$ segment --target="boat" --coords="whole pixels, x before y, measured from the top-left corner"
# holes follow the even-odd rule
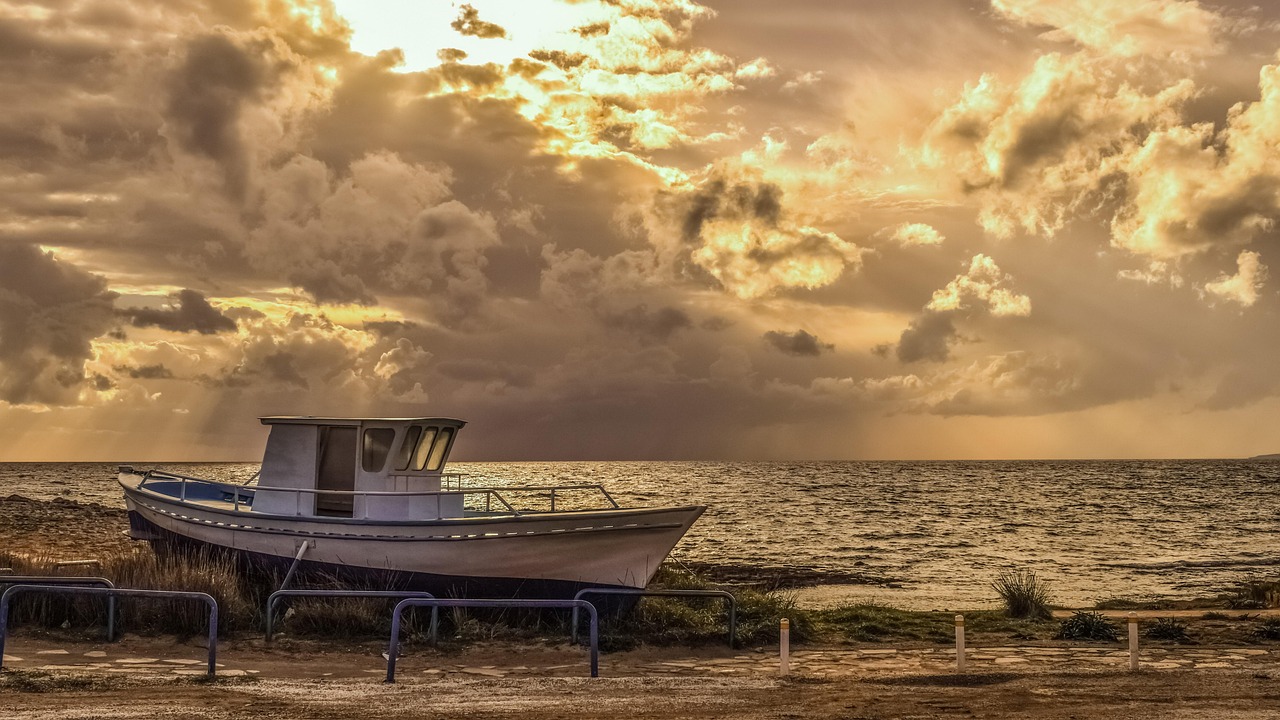
[[[443,471],[465,421],[444,417],[364,418],[273,416],[259,419],[270,428],[260,472],[254,481],[242,484],[188,476],[158,468],[146,470],[120,465],[118,475],[128,512],[130,536],[159,548],[218,548],[259,565],[346,579],[373,578],[396,589],[424,590],[440,596],[567,598],[584,587],[644,588],[678,541],[705,510],[705,506],[621,507],[600,484],[544,485],[533,487],[469,487],[463,475]]]

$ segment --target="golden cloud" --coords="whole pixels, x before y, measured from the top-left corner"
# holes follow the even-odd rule
[[[1251,306],[1257,302],[1260,292],[1268,276],[1268,268],[1261,263],[1260,256],[1257,252],[1242,251],[1237,258],[1237,271],[1235,275],[1223,275],[1216,281],[1205,284],[1204,291],[1211,296],[1240,304],[1245,307]]]

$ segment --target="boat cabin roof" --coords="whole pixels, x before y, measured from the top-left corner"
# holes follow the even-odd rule
[[[263,425],[275,425],[279,424],[298,425],[346,426],[359,427],[367,423],[426,423],[461,427],[465,425],[465,421],[453,418],[435,417],[410,417],[406,418],[376,417],[363,417],[359,418],[349,417],[297,416],[264,416],[259,418]]]

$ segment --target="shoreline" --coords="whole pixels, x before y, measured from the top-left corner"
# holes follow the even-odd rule
[[[665,563],[691,573],[706,581],[729,588],[788,593],[798,604],[807,609],[824,609],[846,604],[868,604],[915,612],[985,611],[1000,607],[1000,599],[984,585],[957,595],[954,585],[934,587],[907,579],[871,572],[834,570],[814,566],[738,565],[683,560],[674,553]],[[33,558],[60,561],[89,560],[144,548],[145,544],[129,539],[126,509],[62,498],[43,500],[12,494],[0,498],[0,550]],[[1213,596],[1179,593],[1145,596],[1110,595],[1094,601],[1086,600],[1055,605],[1064,608],[1090,608],[1117,601],[1157,607],[1179,605],[1212,608],[1219,597],[1237,587],[1259,579],[1256,573],[1243,573],[1232,583],[1220,587]]]

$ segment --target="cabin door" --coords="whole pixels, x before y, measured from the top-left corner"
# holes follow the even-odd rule
[[[317,490],[353,491],[355,485],[357,429],[350,427],[326,427],[321,429],[321,443],[317,482]],[[319,516],[352,517],[353,495],[318,493],[316,497],[315,514]]]

